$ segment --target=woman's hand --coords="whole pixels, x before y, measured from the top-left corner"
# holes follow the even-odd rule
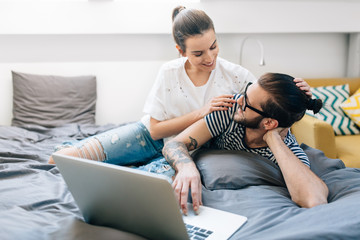
[[[310,97],[310,98],[312,97],[312,93],[311,93],[309,84],[303,79],[301,78],[295,78],[294,81],[295,82],[297,87],[302,90],[306,92],[304,93]]]
[[[236,100],[233,99],[234,95],[230,94],[226,94],[224,95],[218,96],[211,99],[205,106],[200,109],[201,114],[201,118],[205,117],[205,116],[214,111],[228,110],[229,107],[232,107]]]

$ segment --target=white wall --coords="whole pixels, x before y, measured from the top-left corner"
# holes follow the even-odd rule
[[[118,33],[122,34],[143,33],[158,34],[171,32],[171,10],[179,4],[184,4],[188,7],[204,9],[213,19],[216,24],[218,33],[271,33],[294,32],[360,32],[360,16],[359,12],[360,4],[359,0],[203,0],[199,3],[183,3],[183,1],[136,0],[118,1],[67,1],[25,0],[21,1],[13,0],[0,0],[0,34],[40,34],[44,33],[53,34],[107,34]]]
[[[93,72],[101,75],[100,80],[107,83],[101,85],[97,117],[98,123],[116,122],[124,118],[123,113],[132,113],[125,120],[137,120],[141,114],[141,107],[145,99],[145,95],[130,105],[122,105],[122,102],[116,103],[119,111],[115,112],[108,108],[108,102],[119,95],[123,99],[133,99],[137,87],[142,88],[142,92],[147,92],[155,78],[158,68],[162,63],[178,56],[170,33],[171,29],[171,9],[178,4],[170,3],[155,3],[132,1],[126,4],[117,2],[37,2],[29,0],[22,2],[0,0],[0,73],[5,72],[6,78],[0,77],[0,124],[9,124],[11,117],[11,103],[10,74],[11,66],[23,66],[19,69],[32,70],[28,66],[34,63],[33,73],[61,74],[58,63],[67,62],[72,63],[70,68],[63,71],[70,73],[85,73],[89,68],[89,75]],[[238,64],[240,55],[240,45],[246,36],[259,40],[264,44],[266,66],[262,67],[258,66],[260,55],[259,48],[254,40],[248,40],[244,46],[243,65],[258,76],[266,72],[282,72],[306,78],[327,77],[342,77],[346,75],[349,41],[349,32],[360,32],[360,15],[357,10],[360,9],[360,1],[320,0],[309,1],[291,0],[270,0],[266,1],[256,0],[205,0],[197,4],[186,4],[186,6],[204,9],[214,20],[220,46],[220,56]],[[96,69],[102,61],[109,64],[109,73],[103,73],[108,68]],[[48,69],[40,69],[46,65],[36,63],[50,63]],[[113,73],[117,76],[109,77]]]
[[[252,37],[244,44],[242,65],[250,70],[257,76],[269,71],[276,72],[281,72],[304,77],[340,77],[345,76],[347,58],[348,34],[340,33],[285,33],[281,34],[218,34],[220,49],[220,56],[234,62],[239,63],[241,43],[247,35]],[[0,62],[88,62],[113,61],[117,62],[136,61],[166,61],[178,57],[173,40],[170,34],[120,34],[62,35],[0,35]],[[254,39],[258,39],[264,44],[265,59],[266,65],[262,67],[258,66],[260,55],[259,47]],[[139,69],[143,66],[139,64]]]
[[[282,34],[251,34],[249,39],[245,43],[243,49],[242,65],[251,71],[258,77],[265,72],[281,72],[300,77],[307,78],[338,77],[344,77],[346,73],[346,69],[348,45],[348,35],[340,33],[284,33]],[[240,45],[246,35],[240,34],[227,34],[218,36],[222,47],[221,55],[233,62],[239,63],[240,53]],[[260,40],[264,47],[265,66],[259,66],[260,58],[260,48],[255,39]]]
[[[347,68],[349,33],[360,32],[360,1],[354,0],[212,0],[203,0],[199,3],[185,3],[181,1],[140,0],[118,1],[78,1],[4,0],[0,0],[0,62],[109,61],[166,61],[177,56],[171,35],[171,12],[174,7],[180,4],[205,10],[214,21],[221,48],[221,56],[234,62],[238,62],[241,41],[248,35],[261,40],[265,48],[266,66],[262,68],[256,66],[259,49],[255,42],[248,41],[244,46],[243,65],[259,76],[265,71],[280,71],[308,77],[335,77],[344,76]]]
[[[35,74],[68,76],[95,75],[97,80],[96,124],[118,123],[122,123],[139,120],[143,116],[142,109],[148,93],[156,77],[157,70],[163,62],[155,61],[131,61],[117,62],[113,61],[107,62],[37,62],[31,63],[27,62],[23,63],[0,63],[0,125],[10,125],[12,116],[12,80],[11,71]],[[83,89],[77,89],[79,92]]]

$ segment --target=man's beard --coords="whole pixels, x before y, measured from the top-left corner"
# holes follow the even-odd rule
[[[234,121],[241,124],[246,127],[252,129],[258,129],[261,127],[259,126],[261,122],[264,117],[263,116],[259,116],[251,120],[241,117],[239,113],[237,112],[234,117]]]

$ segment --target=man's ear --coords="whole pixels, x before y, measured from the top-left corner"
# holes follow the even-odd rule
[[[267,130],[271,130],[277,128],[279,124],[277,120],[272,118],[265,118],[263,124],[264,129]]]
[[[179,45],[176,45],[176,47],[178,51],[181,56],[185,57],[185,53],[184,52]]]

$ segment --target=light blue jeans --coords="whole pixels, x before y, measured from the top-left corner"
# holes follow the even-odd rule
[[[136,165],[136,168],[141,170],[164,175],[170,178],[175,174],[174,170],[168,163],[163,156],[161,151],[164,145],[162,140],[158,140],[156,141],[152,139],[148,130],[141,121],[125,125],[76,142],[67,142],[62,145],[72,145],[80,147],[88,140],[91,138],[96,138],[102,145],[106,157],[104,162],[119,165]]]

